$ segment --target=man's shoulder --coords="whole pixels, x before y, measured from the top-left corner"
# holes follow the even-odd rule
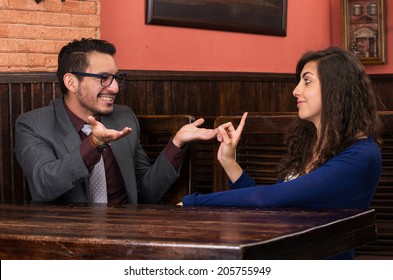
[[[121,116],[126,115],[131,116],[129,115],[135,116],[135,114],[132,110],[131,108],[126,105],[114,104],[114,108],[112,114],[112,115],[117,116]]]
[[[132,111],[130,107],[126,105],[118,104],[114,104],[114,108],[115,110],[126,111]]]
[[[24,112],[19,116],[19,118],[26,117],[38,117],[43,116],[41,117],[46,117],[50,114],[54,114],[55,108],[55,104],[60,102],[62,101],[57,99],[55,100],[50,101],[48,105],[41,107],[32,109],[32,110]]]
[[[139,125],[139,122],[136,115],[131,108],[126,105],[122,105],[116,104],[114,106],[113,112],[109,115],[107,117],[109,121],[110,119],[112,123],[116,123],[118,126],[123,127],[127,126],[132,128],[136,130]]]

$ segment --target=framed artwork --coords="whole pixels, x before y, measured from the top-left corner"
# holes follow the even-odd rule
[[[343,47],[356,55],[363,64],[386,64],[385,51],[385,27],[384,4],[384,0],[342,0],[343,30]]]
[[[261,34],[277,36],[286,36],[287,14],[287,0],[146,0],[146,24],[152,24],[195,28],[219,30],[248,33]]]

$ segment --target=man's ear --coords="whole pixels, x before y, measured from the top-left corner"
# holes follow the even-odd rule
[[[79,86],[79,81],[74,75],[70,73],[66,73],[63,77],[63,81],[69,92],[76,92]]]

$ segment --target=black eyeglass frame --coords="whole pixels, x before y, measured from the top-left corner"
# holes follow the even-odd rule
[[[91,77],[100,78],[100,82],[102,87],[109,87],[113,82],[116,79],[117,82],[119,87],[124,84],[124,83],[126,79],[126,73],[119,73],[115,74],[107,73],[103,73],[99,74],[91,73],[77,71],[73,71],[69,73],[84,77]],[[112,78],[107,86],[103,84],[104,79],[106,79],[109,77],[107,76],[112,76]]]

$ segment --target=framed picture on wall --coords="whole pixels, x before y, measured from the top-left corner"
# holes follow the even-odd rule
[[[343,45],[345,49],[349,50],[355,54],[363,64],[386,64],[385,53],[385,27],[384,4],[384,0],[342,0],[343,36]]]
[[[146,0],[146,24],[152,24],[194,28],[220,30],[247,33],[261,34],[279,36],[286,36],[287,8],[287,0]]]

